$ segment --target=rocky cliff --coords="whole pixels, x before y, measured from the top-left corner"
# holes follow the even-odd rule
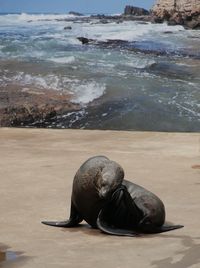
[[[153,6],[152,11],[155,23],[156,22],[162,22],[166,20],[167,21],[172,25],[180,24],[183,25],[188,28],[196,29],[200,29],[200,0],[157,0],[156,4]]]

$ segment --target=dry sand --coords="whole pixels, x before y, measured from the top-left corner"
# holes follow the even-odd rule
[[[1,178],[0,191],[0,267],[56,268],[62,267],[77,268],[93,267],[98,268],[144,268],[148,267],[161,268],[200,268],[200,235],[199,231],[200,221],[200,134],[189,134],[137,132],[128,132],[69,130],[12,129],[0,128],[0,174]],[[98,230],[94,230],[85,224],[80,228],[64,229],[50,227],[40,224],[41,220],[62,220],[69,216],[71,189],[74,174],[84,160],[91,156],[103,154],[120,163],[125,170],[126,178],[147,188],[157,194],[165,203],[167,215],[167,220],[175,224],[184,224],[185,228],[163,234],[149,235],[137,238],[119,237],[105,235]],[[15,261],[1,262],[6,257],[10,259],[18,257]]]

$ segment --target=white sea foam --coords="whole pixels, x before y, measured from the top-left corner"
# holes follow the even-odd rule
[[[50,89],[62,91],[64,90],[69,92],[73,96],[71,100],[75,103],[79,103],[84,105],[98,98],[104,94],[106,88],[105,84],[100,84],[93,80],[79,80],[75,78],[73,79],[64,76],[48,75],[44,76],[40,75],[34,75],[26,74],[23,72],[19,72],[12,76],[5,74],[0,78],[1,85],[5,85],[9,83],[13,84],[17,84],[21,85],[25,87],[34,87],[44,89]]]
[[[3,26],[10,26],[23,25],[27,27],[29,26],[30,27],[34,24],[38,25],[39,24],[43,25],[46,24],[48,25],[53,23],[60,23],[60,21],[64,21],[66,19],[73,18],[77,17],[76,16],[69,14],[31,14],[24,13],[20,14],[16,14],[0,15],[0,25]],[[32,22],[27,24],[27,22]]]
[[[104,84],[100,84],[94,81],[88,81],[90,82],[85,82],[82,84],[76,84],[76,83],[71,87],[74,94],[73,101],[75,103],[77,103],[86,104],[98,98],[103,95],[106,89],[106,85]]]
[[[67,57],[58,57],[50,58],[47,60],[57,63],[65,64],[74,63],[76,59],[75,58],[74,56],[69,56]]]
[[[64,19],[76,17],[76,16],[69,14],[31,14],[23,13],[19,15],[18,16],[18,20],[23,21],[31,21],[29,20],[33,21],[44,20],[49,20]]]
[[[152,23],[142,24],[138,25],[138,23],[134,21],[129,21],[116,25],[115,23],[103,24],[92,24],[94,25],[82,24],[80,27],[80,35],[88,38],[95,39],[103,41],[110,39],[112,40],[117,39],[129,41],[136,41],[141,39],[141,37],[145,38],[145,40],[148,36],[152,36],[153,33],[162,33],[166,31],[179,32],[177,31],[183,30],[183,26],[169,26],[166,24],[150,24]]]
[[[125,62],[124,65],[132,67],[139,69],[143,69],[149,67],[155,63],[156,63],[156,61],[148,59],[147,59],[133,58],[135,59],[127,60],[126,64]]]

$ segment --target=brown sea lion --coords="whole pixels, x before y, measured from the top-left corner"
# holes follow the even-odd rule
[[[113,193],[122,183],[124,176],[124,172],[121,166],[115,162],[110,160],[104,156],[96,156],[89,159],[81,165],[74,178],[71,199],[71,211],[69,220],[61,222],[53,222],[45,221],[41,223],[53,226],[62,227],[71,227],[75,226],[84,220],[93,227],[96,228],[97,226],[96,224],[99,213],[111,197]]]
[[[163,202],[154,194],[142,187],[124,179],[124,171],[120,165],[104,156],[95,156],[84,162],[77,172],[74,178],[71,200],[71,211],[69,220],[65,221],[58,221],[54,222],[50,221],[43,221],[44,224],[59,227],[65,227],[67,228],[77,226],[83,219],[94,228],[98,228],[105,233],[114,235],[127,236],[135,236],[141,233],[160,233],[184,227],[181,225],[176,225],[170,226],[165,224],[165,208]]]

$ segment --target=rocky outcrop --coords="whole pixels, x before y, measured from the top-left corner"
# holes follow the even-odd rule
[[[72,11],[71,10],[68,14],[76,16],[83,16],[83,14],[78,12]]]
[[[41,127],[45,127],[45,121],[55,117],[59,115],[65,114],[68,112],[79,110],[77,109],[81,108],[77,105],[70,102],[70,96],[64,93],[61,94],[60,92],[52,90],[32,89],[24,89],[17,86],[11,86],[11,85],[4,88],[0,86],[0,127],[9,127],[16,126],[14,127],[25,126],[34,126],[35,122],[39,122]]]
[[[145,9],[133,6],[127,5],[124,10],[124,15],[131,15],[138,16],[149,15],[149,11]]]
[[[157,1],[153,8],[152,7],[153,21],[156,22],[160,22],[167,21],[171,25],[182,25],[187,28],[196,29],[200,29],[200,0],[157,0]]]

